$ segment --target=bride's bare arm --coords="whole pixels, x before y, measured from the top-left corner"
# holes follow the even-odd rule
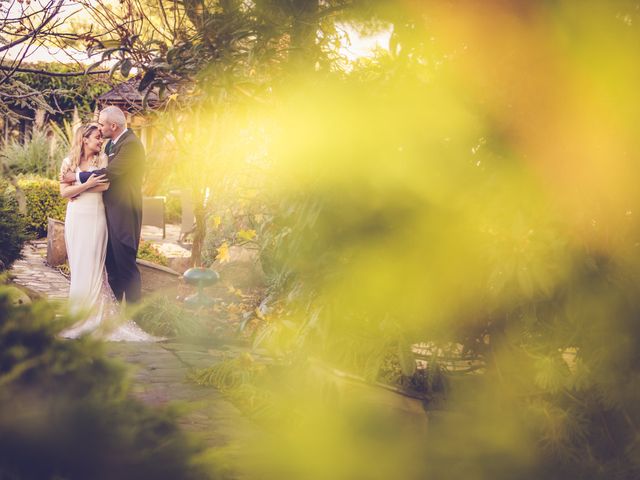
[[[71,185],[64,183],[60,183],[60,193],[63,198],[71,198],[79,195],[95,187],[102,188],[103,185],[107,185],[108,189],[108,181],[105,175],[95,176],[97,175],[92,175],[85,183],[77,185]]]
[[[109,183],[106,183],[87,189],[86,192],[103,192],[109,189]]]

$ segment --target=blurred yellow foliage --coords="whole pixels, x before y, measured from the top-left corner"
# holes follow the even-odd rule
[[[229,261],[230,257],[229,246],[227,242],[224,242],[217,250],[218,254],[217,252],[216,260],[220,262],[221,263],[225,263]]]
[[[252,229],[253,230],[240,230],[238,233],[238,237],[244,240],[248,241],[254,239],[256,236],[256,231]]]
[[[252,446],[246,469],[260,479],[472,479],[607,478],[609,472],[625,472],[617,478],[637,478],[640,457],[637,440],[638,409],[638,264],[637,181],[640,176],[638,121],[640,15],[634,2],[510,2],[491,0],[484,2],[393,2],[415,22],[399,33],[398,48],[354,69],[347,78],[297,78],[267,104],[206,115],[195,120],[188,157],[200,165],[193,172],[224,172],[228,192],[242,192],[252,183],[269,200],[270,216],[253,217],[261,226],[238,232],[238,237],[260,243],[263,265],[289,316],[272,316],[258,328],[254,345],[292,368],[261,383],[269,393],[275,441]],[[449,371],[450,390],[431,392],[426,414],[404,397],[326,369],[318,373],[313,362],[324,362],[364,377],[377,374],[387,353],[411,352],[410,345],[430,341],[455,346],[457,358],[448,359],[444,348],[423,360],[424,366],[476,360],[483,367],[467,375]],[[216,259],[229,261],[229,245],[221,245]],[[444,396],[445,408],[437,408],[436,393]],[[576,352],[570,364],[565,361],[566,352]]]

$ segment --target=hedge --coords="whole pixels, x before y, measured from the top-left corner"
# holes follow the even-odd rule
[[[48,217],[54,218],[63,221],[65,220],[67,200],[63,199],[60,194],[58,181],[36,176],[24,176],[18,178],[18,185],[26,197],[27,211],[25,218],[26,229],[29,234],[39,237],[46,236],[47,230]],[[15,190],[12,186],[7,191],[10,198],[10,205],[17,211],[17,201],[15,197]]]
[[[7,185],[4,181],[0,181],[0,271],[9,269],[14,262],[20,258],[22,248],[27,238],[25,230],[24,219],[20,216],[15,214],[14,209],[4,194]]]

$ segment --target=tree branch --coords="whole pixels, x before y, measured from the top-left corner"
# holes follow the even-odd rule
[[[33,69],[18,67],[20,68],[15,69],[15,72],[22,73],[28,73],[39,74],[52,77],[74,77],[86,75],[107,74],[109,73],[109,70],[96,70],[88,72],[52,72],[44,70]],[[0,71],[13,71],[14,69],[10,67],[4,65],[0,65]]]
[[[33,97],[42,95],[50,93],[51,92],[42,92],[36,91],[24,94],[19,95],[15,95],[9,94],[5,92],[0,91],[0,96],[7,98],[16,99],[21,99]]]
[[[39,26],[32,31],[26,35],[15,40],[4,46],[0,47],[0,52],[7,50],[28,40],[38,35],[43,28],[51,21],[57,16],[65,0],[59,0],[57,4],[53,9],[50,15],[46,18],[43,21]]]

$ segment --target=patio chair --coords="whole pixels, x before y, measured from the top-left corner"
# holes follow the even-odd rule
[[[166,239],[165,218],[165,196],[156,196],[154,197],[143,197],[143,201],[142,224],[162,228],[163,234],[162,238]]]

